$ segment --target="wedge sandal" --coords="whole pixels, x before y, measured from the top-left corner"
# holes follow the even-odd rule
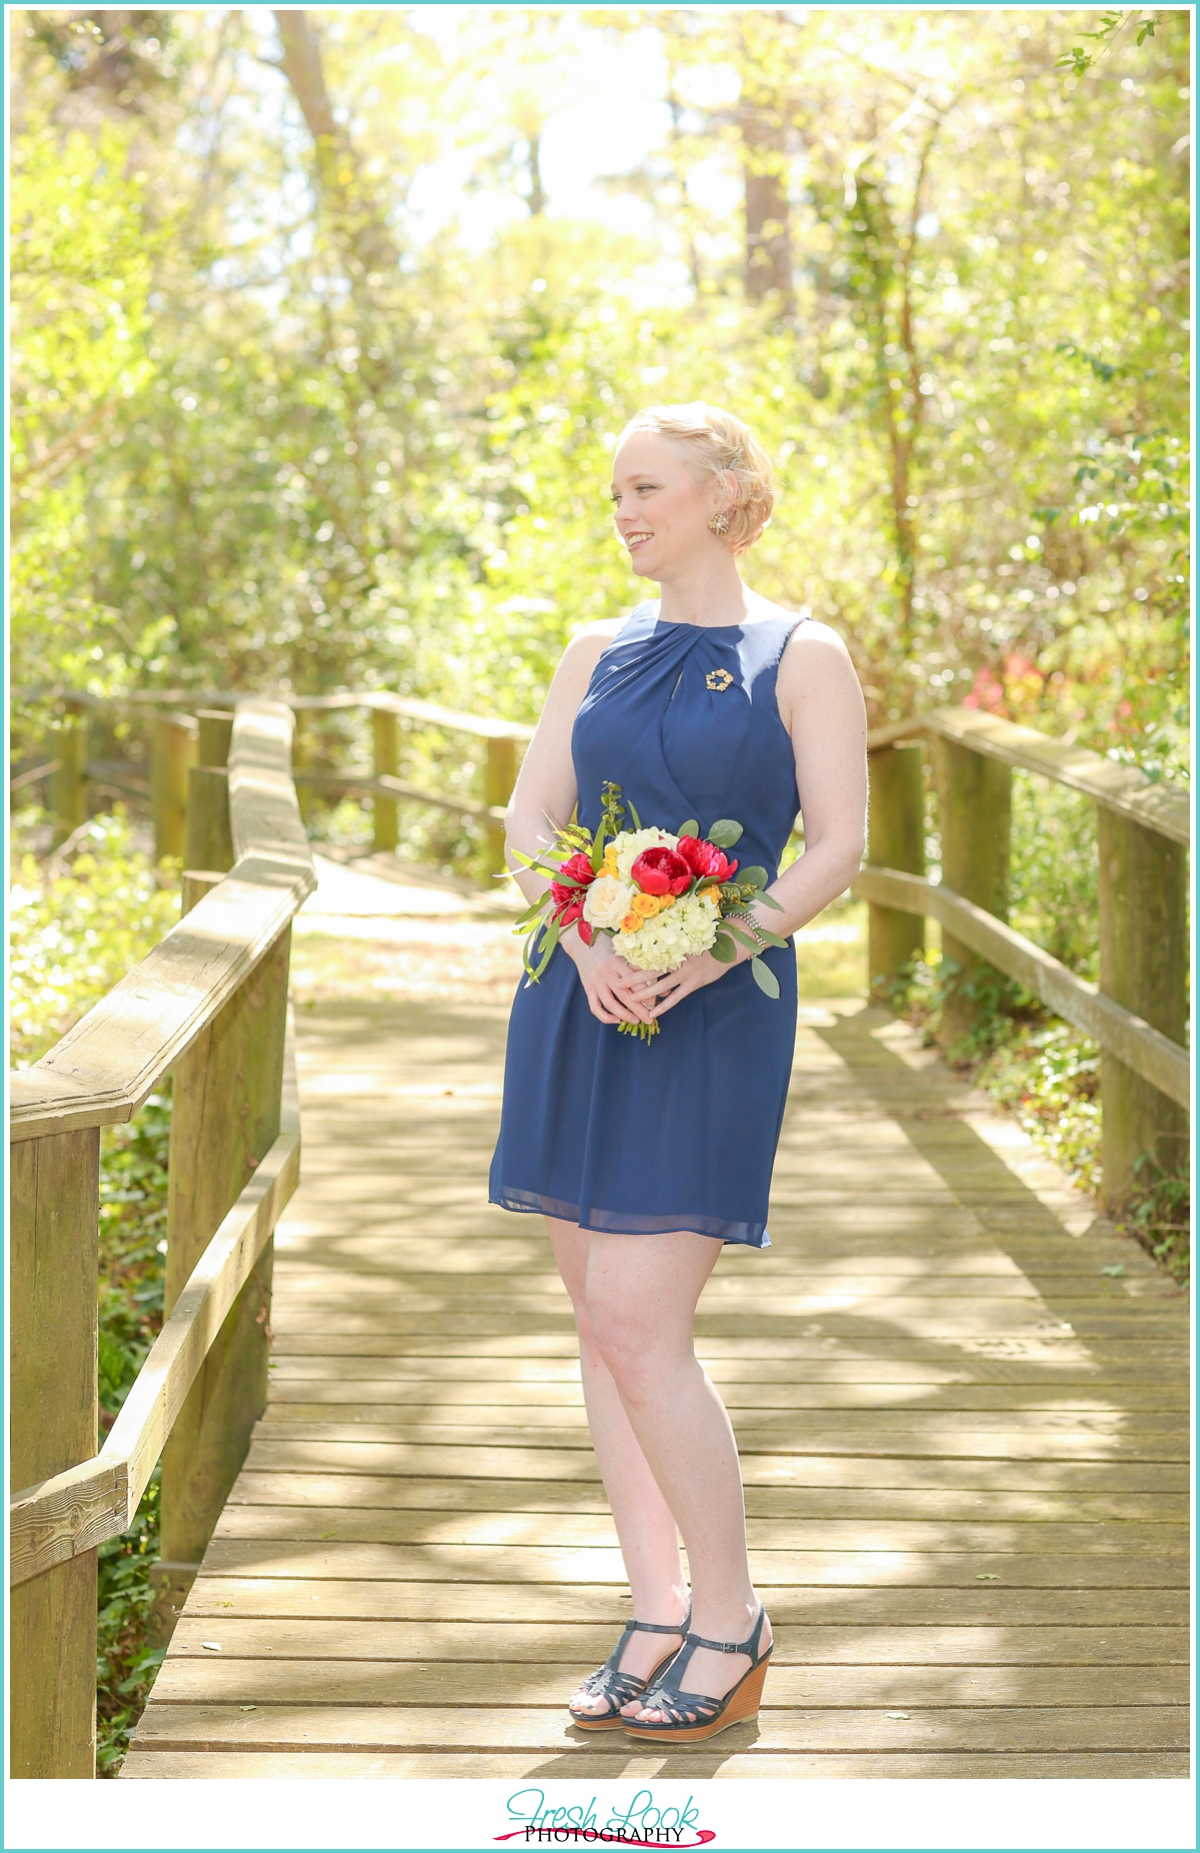
[[[593,1697],[603,1697],[610,1707],[605,1713],[582,1712],[569,1705],[568,1710],[574,1725],[583,1730],[617,1729],[628,1722],[621,1714],[621,1707],[639,1697],[650,1683],[662,1674],[680,1649],[672,1648],[644,1679],[619,1669],[619,1663],[630,1634],[640,1632],[686,1636],[691,1618],[690,1606],[683,1623],[673,1625],[653,1624],[632,1620],[626,1623],[621,1636],[609,1659],[583,1682],[583,1690]]]
[[[758,1647],[766,1614],[762,1604],[751,1636],[743,1643],[714,1642],[688,1631],[684,1645],[672,1659],[666,1672],[640,1694],[643,1707],[661,1711],[663,1719],[658,1723],[627,1718],[621,1720],[628,1737],[678,1743],[698,1741],[757,1715],[772,1644],[759,1654]],[[740,1653],[750,1656],[752,1666],[722,1699],[683,1691],[682,1678],[697,1646],[728,1654]]]

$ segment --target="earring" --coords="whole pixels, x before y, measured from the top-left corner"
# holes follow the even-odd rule
[[[709,531],[718,536],[722,536],[728,532],[730,527],[730,519],[728,514],[723,511],[715,514],[710,518],[707,524]]]

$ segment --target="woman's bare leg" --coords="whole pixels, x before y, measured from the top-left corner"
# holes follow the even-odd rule
[[[585,1300],[592,1339],[605,1365],[643,1459],[684,1539],[691,1575],[694,1631],[716,1641],[740,1641],[750,1636],[759,1607],[749,1574],[741,1477],[733,1431],[720,1397],[694,1355],[692,1316],[701,1291],[719,1255],[721,1243],[703,1235],[679,1232],[653,1235],[589,1234]],[[750,1666],[746,1658],[696,1648],[687,1668],[686,1690],[721,1697]],[[645,1709],[635,1700],[623,1710],[634,1718]],[[761,1652],[771,1638],[766,1624],[759,1643]]]
[[[587,1310],[586,1289],[589,1244],[595,1237],[573,1224],[546,1218],[558,1267],[573,1302],[580,1340],[581,1374],[591,1435],[631,1587],[634,1619],[661,1624],[683,1619],[688,1605],[676,1522],[647,1463],[610,1374],[596,1346]],[[668,1652],[682,1643],[682,1637],[640,1633],[628,1637],[620,1668],[645,1679]],[[570,1701],[576,1710],[607,1711],[607,1701],[576,1692]]]

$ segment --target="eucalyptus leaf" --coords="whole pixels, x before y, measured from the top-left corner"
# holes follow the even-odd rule
[[[676,834],[680,837],[687,836],[699,836],[699,827],[697,819],[690,819],[680,825]]]
[[[720,819],[712,825],[708,833],[708,840],[721,849],[732,847],[743,836],[743,827],[734,820]]]
[[[766,868],[756,865],[746,868],[739,867],[737,871],[737,879],[739,883],[759,888],[765,887],[768,879]]]
[[[755,899],[769,906],[777,911],[783,911],[782,905],[772,896],[765,891],[761,891]]]
[[[765,940],[768,944],[777,948],[786,948],[787,940],[771,932],[760,924],[758,928],[758,933],[761,940]]]
[[[757,951],[757,941],[753,936],[730,924],[728,916],[726,917],[725,929],[738,943],[752,951]]]
[[[759,956],[750,960],[750,969],[758,986],[769,998],[778,999],[780,995],[780,984],[774,973]]]
[[[727,932],[719,930],[710,949],[714,957],[721,963],[732,963],[737,959],[736,947]]]

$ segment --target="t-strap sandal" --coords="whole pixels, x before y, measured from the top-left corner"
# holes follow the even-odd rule
[[[633,1620],[627,1622],[620,1638],[608,1660],[582,1683],[582,1689],[591,1696],[605,1698],[609,1708],[606,1712],[584,1712],[568,1707],[572,1722],[582,1730],[600,1730],[617,1728],[629,1722],[621,1715],[621,1707],[639,1697],[650,1683],[663,1673],[680,1649],[673,1647],[645,1678],[619,1670],[619,1663],[630,1633],[641,1632],[686,1636],[691,1618],[691,1605],[683,1622],[675,1625],[652,1624]]]
[[[707,1738],[739,1722],[756,1717],[773,1642],[760,1655],[757,1651],[766,1611],[760,1603],[759,1615],[750,1637],[743,1643],[713,1642],[688,1631],[684,1645],[671,1662],[666,1673],[640,1695],[643,1708],[660,1710],[662,1722],[623,1718],[624,1727],[628,1736],[670,1742],[689,1742]],[[751,1658],[752,1666],[722,1699],[683,1691],[680,1684],[686,1668],[697,1646],[728,1654],[743,1653]]]

